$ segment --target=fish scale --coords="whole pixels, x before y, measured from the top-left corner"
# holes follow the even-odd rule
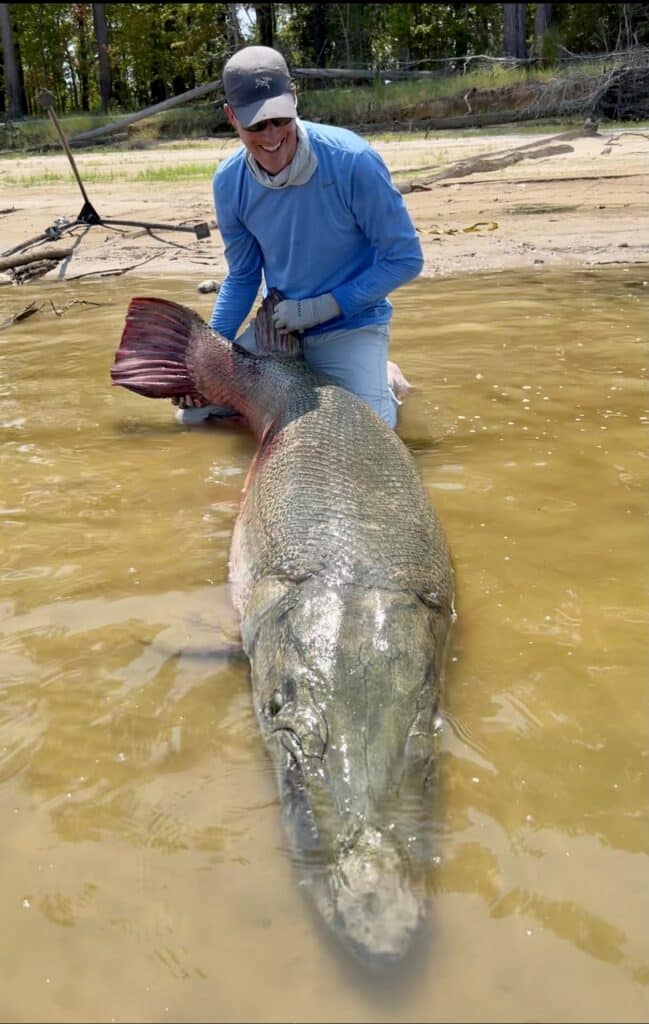
[[[317,410],[296,418],[289,407],[262,444],[251,471],[249,485],[241,508],[237,541],[241,546],[237,559],[252,580],[273,573],[297,579],[316,570],[332,582],[354,582],[358,585],[398,587],[428,594],[446,595],[452,586],[446,542],[409,453],[402,443],[362,401],[332,385],[312,382],[318,401]]]

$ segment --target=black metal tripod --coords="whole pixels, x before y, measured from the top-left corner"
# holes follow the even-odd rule
[[[126,220],[109,219],[101,217],[89,199],[77,167],[70,147],[53,108],[55,96],[43,89],[36,98],[47,114],[57,133],[70,164],[84,201],[83,205],[75,220],[61,225],[55,223],[39,235],[24,242],[2,253],[1,256],[10,256],[41,241],[50,240],[56,241],[65,233],[80,225],[93,226],[98,225],[140,227],[147,229],[188,232],[193,233],[198,240],[210,237],[210,230],[207,222],[201,222],[191,226],[183,226]]]

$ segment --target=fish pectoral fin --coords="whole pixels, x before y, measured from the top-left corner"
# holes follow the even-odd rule
[[[275,307],[285,297],[276,289],[272,289],[259,306],[255,319],[255,339],[257,354],[261,355],[280,354],[298,357],[302,355],[302,347],[298,334],[278,330],[273,321],[273,315]]]

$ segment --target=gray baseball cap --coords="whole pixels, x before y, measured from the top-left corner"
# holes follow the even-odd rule
[[[243,127],[248,127],[259,121],[274,117],[297,117],[295,97],[288,68],[283,56],[273,48],[261,46],[248,46],[235,53],[227,62],[223,71],[223,87],[226,101]]]

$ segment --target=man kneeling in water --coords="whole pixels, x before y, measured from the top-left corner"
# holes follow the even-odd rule
[[[353,131],[299,120],[295,88],[282,54],[271,48],[251,45],[237,52],[223,68],[224,112],[244,145],[220,165],[213,180],[217,221],[224,243],[228,272],[217,297],[210,323],[212,328],[250,351],[255,351],[254,324],[236,337],[255,300],[263,275],[267,290],[276,289],[286,297],[275,308],[274,321],[277,329],[301,333],[305,360],[313,370],[325,372],[334,382],[364,399],[391,427],[396,427],[398,396],[409,388],[395,364],[388,364],[389,324],[393,312],[387,294],[419,275],[424,261],[414,225],[381,157]],[[188,426],[229,412],[216,406],[189,407],[189,400],[179,399],[178,419]]]

